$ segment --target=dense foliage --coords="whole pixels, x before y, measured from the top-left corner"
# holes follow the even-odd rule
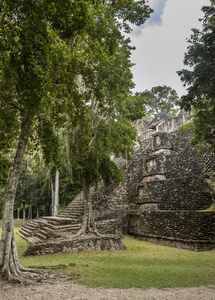
[[[131,95],[126,99],[126,103],[125,107],[126,117],[132,121],[135,121],[139,119],[149,119],[163,112],[166,112],[174,117],[179,110],[179,98],[175,90],[168,86],[165,85],[161,86],[157,86],[153,87],[150,91],[146,90],[142,92],[136,92],[135,94]]]
[[[147,108],[147,112],[150,116],[154,116],[162,112],[170,113],[173,117],[178,111],[178,104],[179,98],[176,91],[170,87],[165,85],[162,86],[159,86],[153,87],[150,91],[146,107]]]
[[[84,161],[92,164],[92,160],[82,160],[83,155],[81,151],[76,152],[77,162],[66,160],[64,143],[62,139],[62,130],[71,136],[77,128],[81,139],[87,141],[84,146],[88,158],[88,153],[95,154],[94,149],[102,149],[95,145],[102,133],[96,134],[96,139],[91,136],[96,127],[90,123],[89,115],[95,114],[99,116],[100,132],[108,129],[101,129],[101,122],[111,127],[113,134],[120,126],[124,127],[123,132],[127,132],[124,139],[122,134],[122,147],[117,143],[112,143],[111,149],[111,138],[116,138],[116,132],[114,136],[108,135],[108,147],[103,145],[103,151],[106,157],[110,151],[126,154],[135,137],[131,124],[122,118],[115,123],[110,119],[121,114],[124,101],[133,86],[130,57],[133,48],[129,45],[130,39],[123,37],[123,32],[131,32],[130,24],[142,25],[152,12],[144,0],[136,1],[83,1],[55,1],[3,0],[0,4],[0,44],[1,50],[0,59],[0,164],[2,171],[0,176],[1,184],[1,207],[11,172],[14,158],[21,140],[28,144],[32,156],[40,145],[45,163],[51,174],[50,168],[60,170],[61,186],[60,194],[64,204],[80,190],[80,173]],[[47,170],[34,167],[29,173],[25,167],[21,173],[21,179],[18,190],[16,203],[17,207],[24,201],[25,188],[31,190],[36,189],[31,202],[48,197],[48,189]],[[30,184],[31,188],[26,183],[25,187],[21,182],[31,176]],[[103,181],[110,182],[111,176],[103,174]],[[109,162],[112,174],[119,172],[114,169],[113,163]],[[94,175],[96,169],[94,165],[90,170]],[[73,164],[73,175],[68,171]],[[102,159],[102,164],[107,165],[107,160]],[[96,180],[102,180],[99,174]],[[93,111],[90,103],[94,103]],[[65,192],[71,196],[66,197]]]
[[[192,69],[184,69],[178,72],[181,79],[187,87],[188,94],[182,97],[181,107],[187,110],[192,110],[193,114],[193,125],[194,133],[193,142],[200,144],[207,144],[212,146],[215,152],[215,76],[215,5],[214,0],[211,0],[211,6],[203,6],[204,17],[202,20],[202,30],[194,29],[189,41],[189,45],[187,53],[185,55],[184,64]]]
[[[135,120],[142,119],[146,114],[146,105],[148,102],[148,100],[150,92],[146,91],[142,92],[136,92],[135,94],[131,95],[126,99],[126,103],[125,107],[126,117],[132,121],[137,121]]]

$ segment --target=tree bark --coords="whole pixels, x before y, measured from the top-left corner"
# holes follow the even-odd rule
[[[17,219],[19,220],[20,219],[19,214],[20,211],[18,207],[17,210]]]
[[[19,262],[17,250],[14,235],[14,223],[13,216],[14,202],[21,168],[24,155],[31,126],[31,120],[27,119],[23,124],[18,146],[17,149],[13,167],[10,177],[5,199],[2,234],[0,244],[0,272],[2,279],[13,280],[20,282],[22,277],[26,275],[28,276],[31,274],[31,270],[22,268]],[[32,273],[33,276],[37,274]]]
[[[22,220],[23,227],[25,225],[26,221],[26,216],[25,203],[23,203],[23,222]]]
[[[53,215],[56,216],[58,215],[58,211],[59,197],[59,172],[56,168],[55,183],[55,190],[54,197],[55,195],[54,200],[55,200],[54,203],[54,210]]]
[[[94,216],[92,207],[92,203],[90,195],[90,188],[89,177],[87,173],[86,172],[82,178],[83,195],[84,201],[84,215],[81,227],[77,233],[76,232],[75,236],[85,235],[84,234],[90,233],[94,234],[99,235],[99,234],[96,227],[96,223],[94,220]]]
[[[36,219],[39,219],[40,216],[39,207],[37,204],[37,212]]]
[[[28,213],[28,220],[32,219],[32,206],[30,203]]]
[[[51,179],[51,196],[52,200],[51,213],[52,217],[54,214],[54,206],[55,198],[54,185],[52,177]]]
[[[52,178],[51,181],[51,186],[52,202],[52,216],[57,216],[58,214],[59,195],[59,172],[56,168],[55,180],[55,184],[53,184]]]

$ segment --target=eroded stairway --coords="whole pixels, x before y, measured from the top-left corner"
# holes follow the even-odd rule
[[[80,227],[84,212],[84,205],[83,200],[82,193],[81,191],[71,203],[69,203],[67,207],[60,212],[58,216],[54,217],[42,217],[38,219],[30,220],[23,226],[19,232],[20,235],[31,243],[37,242],[54,238],[64,237],[69,231],[73,234],[77,232]]]

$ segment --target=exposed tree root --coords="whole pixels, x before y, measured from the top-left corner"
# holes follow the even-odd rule
[[[9,265],[6,269],[5,265],[1,270],[1,278],[10,282],[24,284],[30,284],[34,282],[35,281],[40,281],[47,278],[49,276],[48,275],[45,271],[41,270],[33,270],[26,268],[26,269],[20,266],[15,266],[14,263],[11,264],[11,261]]]
[[[27,143],[27,139],[30,132],[31,126],[31,118],[26,115],[23,121],[23,125],[22,130],[19,141],[17,151],[15,156],[13,168],[11,172],[5,199],[4,211],[2,233],[0,244],[0,275],[4,281],[5,280],[22,283],[29,280],[38,279],[42,275],[40,270],[34,270],[26,269],[21,266],[19,262],[17,250],[15,241],[14,232],[13,213],[14,205],[14,201],[23,159]]]
[[[20,264],[18,259],[18,255],[13,231],[8,231],[6,237],[6,242],[3,249],[1,254],[3,258],[2,261],[3,262],[1,266],[0,267],[0,274],[3,280],[5,280],[22,284],[32,283],[32,280],[38,280],[43,279],[46,275],[45,271],[39,270],[32,270],[28,268],[23,268]]]
[[[30,270],[28,269],[20,271],[17,267],[15,273],[14,271],[2,269],[1,272],[1,276],[3,280],[5,280],[16,283],[25,284],[29,284],[36,280],[39,281],[46,278],[47,276],[45,272],[40,270],[39,271],[41,272],[38,272],[38,270]]]
[[[78,231],[73,237],[77,237],[82,236],[87,234],[91,234],[99,236],[101,236],[96,227],[96,222],[94,221],[94,217],[92,205],[92,201],[90,195],[90,188],[89,175],[87,171],[83,174],[82,181],[83,190],[84,206],[84,215],[81,227]]]

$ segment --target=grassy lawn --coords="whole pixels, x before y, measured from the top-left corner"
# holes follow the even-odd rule
[[[99,287],[97,286],[124,288],[136,287],[146,289],[153,287],[159,288],[174,287],[192,287],[204,285],[215,285],[215,251],[201,252],[198,253],[174,248],[161,246],[142,241],[138,241],[130,237],[124,237],[123,241],[127,246],[127,250],[117,251],[97,251],[88,253],[84,252],[75,254],[54,254],[24,257],[23,254],[29,243],[16,234],[17,245],[21,264],[26,267],[30,266],[53,265],[75,263],[76,265],[56,270],[60,273],[69,274],[74,274],[74,282],[87,285],[93,287]],[[19,230],[18,226],[14,232]]]

